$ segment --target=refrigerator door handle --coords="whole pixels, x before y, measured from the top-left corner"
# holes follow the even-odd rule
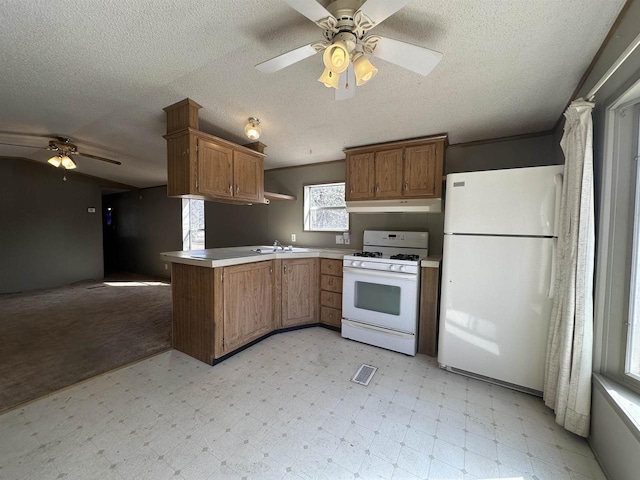
[[[553,298],[555,293],[556,266],[556,262],[557,246],[558,239],[553,237],[552,242],[552,247],[551,268],[550,283],[549,285],[548,298]]]
[[[561,206],[562,195],[563,187],[563,176],[560,172],[554,176],[555,190],[555,200],[554,223],[553,236],[557,237],[559,233],[560,210]]]

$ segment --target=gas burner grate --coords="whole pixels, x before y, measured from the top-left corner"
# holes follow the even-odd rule
[[[378,258],[382,257],[382,252],[357,252],[353,254],[353,256],[360,257]]]
[[[390,256],[390,259],[399,260],[414,261],[418,261],[420,257],[418,256],[420,255],[412,254],[398,254]]]

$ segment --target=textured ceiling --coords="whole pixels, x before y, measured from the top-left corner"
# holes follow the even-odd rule
[[[342,148],[446,132],[454,143],[548,130],[552,128],[624,4],[624,0],[602,0],[595,9],[592,0],[414,0],[371,32],[443,52],[444,58],[427,78],[374,58],[379,73],[372,81],[358,89],[354,99],[336,102],[331,91],[316,81],[323,68],[319,54],[273,74],[259,73],[254,65],[292,49],[323,38],[321,29],[279,0],[245,0],[241,1],[183,0],[13,0],[0,2],[0,131],[24,133],[29,136],[0,135],[0,142],[15,142],[37,146],[48,142],[32,135],[63,134],[71,137],[85,152],[121,160],[120,167],[89,159],[77,158],[79,172],[139,187],[166,184],[165,116],[162,108],[188,97],[201,104],[200,129],[236,142],[245,144],[244,125],[248,116],[260,117],[264,133],[260,140],[268,146],[265,168],[312,163],[343,158]],[[0,156],[25,157],[45,162],[49,156],[45,150],[0,146]]]

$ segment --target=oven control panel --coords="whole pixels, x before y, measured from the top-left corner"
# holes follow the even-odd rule
[[[376,259],[358,260],[345,259],[343,262],[343,266],[357,269],[385,271],[398,273],[417,274],[420,267],[414,263],[410,265],[408,264],[390,263],[387,261],[376,261]]]

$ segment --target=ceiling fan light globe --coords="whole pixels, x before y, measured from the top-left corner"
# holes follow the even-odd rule
[[[338,88],[339,74],[332,71],[325,67],[324,73],[318,78],[318,81],[324,84],[328,88]]]
[[[259,120],[251,117],[245,127],[245,133],[247,137],[251,140],[258,140],[261,134],[261,129]]]
[[[59,155],[55,155],[57,156],[52,156],[52,157],[48,159],[48,163],[57,168],[58,167],[60,166],[62,159]]]
[[[354,59],[354,71],[356,79],[356,85],[360,86],[366,83],[377,74],[378,70],[368,59],[365,55],[361,54]]]
[[[65,155],[61,159],[61,163],[64,168],[70,170],[70,169],[74,169],[77,167],[75,163],[70,157]]]
[[[323,56],[323,61],[326,68],[331,71],[337,74],[341,73],[346,70],[349,64],[350,58],[346,44],[343,41],[339,40],[333,43],[325,49]]]

